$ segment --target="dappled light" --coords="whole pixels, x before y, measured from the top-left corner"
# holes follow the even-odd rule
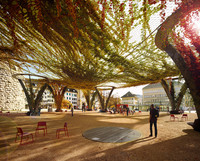
[[[153,160],[150,155],[159,153],[163,155],[156,156],[157,160],[162,160],[168,158],[167,153],[172,153],[172,147],[180,149],[175,153],[180,154],[182,151],[182,155],[175,156],[171,155],[172,158],[180,159],[182,156],[189,157],[193,159],[197,157],[198,153],[196,152],[198,149],[199,138],[198,133],[193,130],[185,121],[169,121],[169,115],[165,113],[161,113],[158,122],[158,138],[149,138],[149,129],[148,114],[146,111],[139,115],[136,114],[132,116],[124,116],[121,114],[110,114],[104,113],[104,114],[92,111],[83,113],[80,111],[75,111],[73,118],[70,113],[42,113],[41,116],[35,116],[31,118],[29,116],[19,117],[12,117],[12,122],[14,123],[9,129],[0,124],[1,133],[5,135],[9,134],[9,138],[4,138],[8,145],[6,146],[7,150],[2,151],[5,147],[0,148],[1,151],[0,160],[17,160],[37,160],[41,158],[48,160],[105,160],[105,158],[111,160],[125,160],[129,159],[134,160],[135,156],[139,160]],[[142,136],[138,139],[134,141],[122,143],[114,143],[116,144],[95,142],[84,138],[82,135],[85,131],[100,127],[123,127],[139,131]],[[16,135],[16,126],[21,126],[26,132],[34,133],[38,121],[47,121],[48,131],[45,137],[42,133],[36,137],[34,135],[34,142],[32,143],[20,146],[19,142],[15,143],[14,139]],[[56,129],[62,127],[64,122],[68,122],[69,137],[62,134],[58,140],[56,137]],[[195,114],[189,113],[189,122],[196,118]],[[9,125],[10,118],[8,117],[4,119],[4,123]],[[147,158],[143,158],[144,151]],[[186,139],[188,143],[184,143]],[[112,155],[114,158],[110,159]],[[157,149],[152,151],[153,148]],[[112,116],[115,115],[115,118]]]

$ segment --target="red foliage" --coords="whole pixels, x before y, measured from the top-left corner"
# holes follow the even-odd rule
[[[182,28],[183,29],[184,37],[179,37],[175,32],[174,35],[175,37],[174,42],[180,54],[181,54],[185,61],[189,69],[192,74],[194,80],[195,80],[197,87],[199,87],[200,89],[200,58],[199,60],[200,54],[200,40],[199,36],[195,30],[195,28],[192,28],[191,22],[192,24],[191,17],[195,15],[191,14],[187,16],[181,21],[180,25]],[[190,42],[186,44],[184,40],[186,37]],[[193,49],[191,48],[193,45]]]
[[[57,12],[57,17],[59,17],[62,10],[61,8],[60,1],[61,0],[56,0],[56,4]]]
[[[76,8],[78,3],[75,4],[75,6],[71,0],[67,0],[65,1],[67,5],[67,9],[69,10],[69,17],[70,15],[73,19],[72,26],[73,24],[74,30],[74,36],[77,37],[78,37],[79,31],[78,32],[77,22],[76,13],[76,9],[74,8]]]
[[[150,4],[155,4],[159,1],[157,0],[148,0],[148,4],[152,5]]]
[[[102,0],[101,5],[102,3],[102,15],[101,24],[101,28],[103,31],[105,20],[105,10],[106,0]]]
[[[163,22],[165,19],[165,11],[167,7],[166,2],[166,0],[161,0],[161,10],[160,14],[161,18],[161,22]]]
[[[3,17],[6,21],[6,24],[9,30],[13,40],[13,45],[16,50],[18,45],[17,41],[17,38],[15,32],[15,24],[14,17],[16,16],[20,18],[21,19],[23,19],[23,17],[21,9],[17,1],[12,0],[10,3],[12,4],[10,5],[3,6],[2,4],[2,7]]]

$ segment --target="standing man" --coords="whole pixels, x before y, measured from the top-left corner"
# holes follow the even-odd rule
[[[74,108],[75,107],[71,106],[71,110],[72,116],[73,117]]]
[[[150,107],[150,120],[149,118],[150,126],[150,133],[149,137],[153,136],[152,135],[152,126],[154,123],[155,133],[155,137],[157,137],[157,123],[158,111],[154,108],[154,104],[153,103]]]
[[[84,111],[85,113],[85,103],[83,103],[82,106],[82,113]]]
[[[126,109],[127,115],[128,116],[129,111],[129,107],[127,105]]]

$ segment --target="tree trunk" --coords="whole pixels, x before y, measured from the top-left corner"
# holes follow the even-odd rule
[[[90,96],[90,90],[85,91],[83,92],[87,103],[88,109],[91,109]]]
[[[96,90],[97,94],[98,94],[101,105],[103,110],[106,110],[107,108],[107,106],[109,102],[110,98],[115,87],[112,87],[112,88],[106,101],[106,102],[105,104],[105,100],[100,93],[96,87]]]
[[[161,85],[162,85],[166,93],[170,103],[172,110],[175,110],[176,109],[176,105],[175,101],[172,96],[170,92],[170,89],[168,88],[170,88],[166,81],[162,79],[161,81]]]
[[[183,58],[175,48],[170,44],[168,40],[168,36],[171,31],[178,22],[187,14],[193,10],[200,8],[200,1],[198,0],[192,0],[194,1],[189,1],[189,4],[186,3],[177,10],[170,16],[168,17],[157,32],[155,40],[156,46],[162,50],[166,51],[175,63],[181,72],[189,89],[193,99],[197,114],[198,118],[199,120],[200,118],[200,86],[196,83],[199,82],[200,82],[200,80],[195,80],[191,72],[187,66]]]

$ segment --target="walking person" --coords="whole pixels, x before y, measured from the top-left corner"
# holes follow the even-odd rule
[[[127,115],[128,116],[129,111],[129,107],[127,105],[126,109]]]
[[[153,136],[152,127],[154,123],[155,134],[155,137],[157,137],[157,123],[158,111],[154,108],[154,104],[153,103],[150,107],[150,116],[149,120],[150,124],[150,133],[149,137]]]
[[[72,116],[73,117],[74,108],[75,107],[71,106],[71,110]]]
[[[82,106],[82,113],[84,111],[85,113],[85,103],[83,103]]]
[[[38,115],[40,116],[41,111],[41,107],[39,107],[38,110]]]

